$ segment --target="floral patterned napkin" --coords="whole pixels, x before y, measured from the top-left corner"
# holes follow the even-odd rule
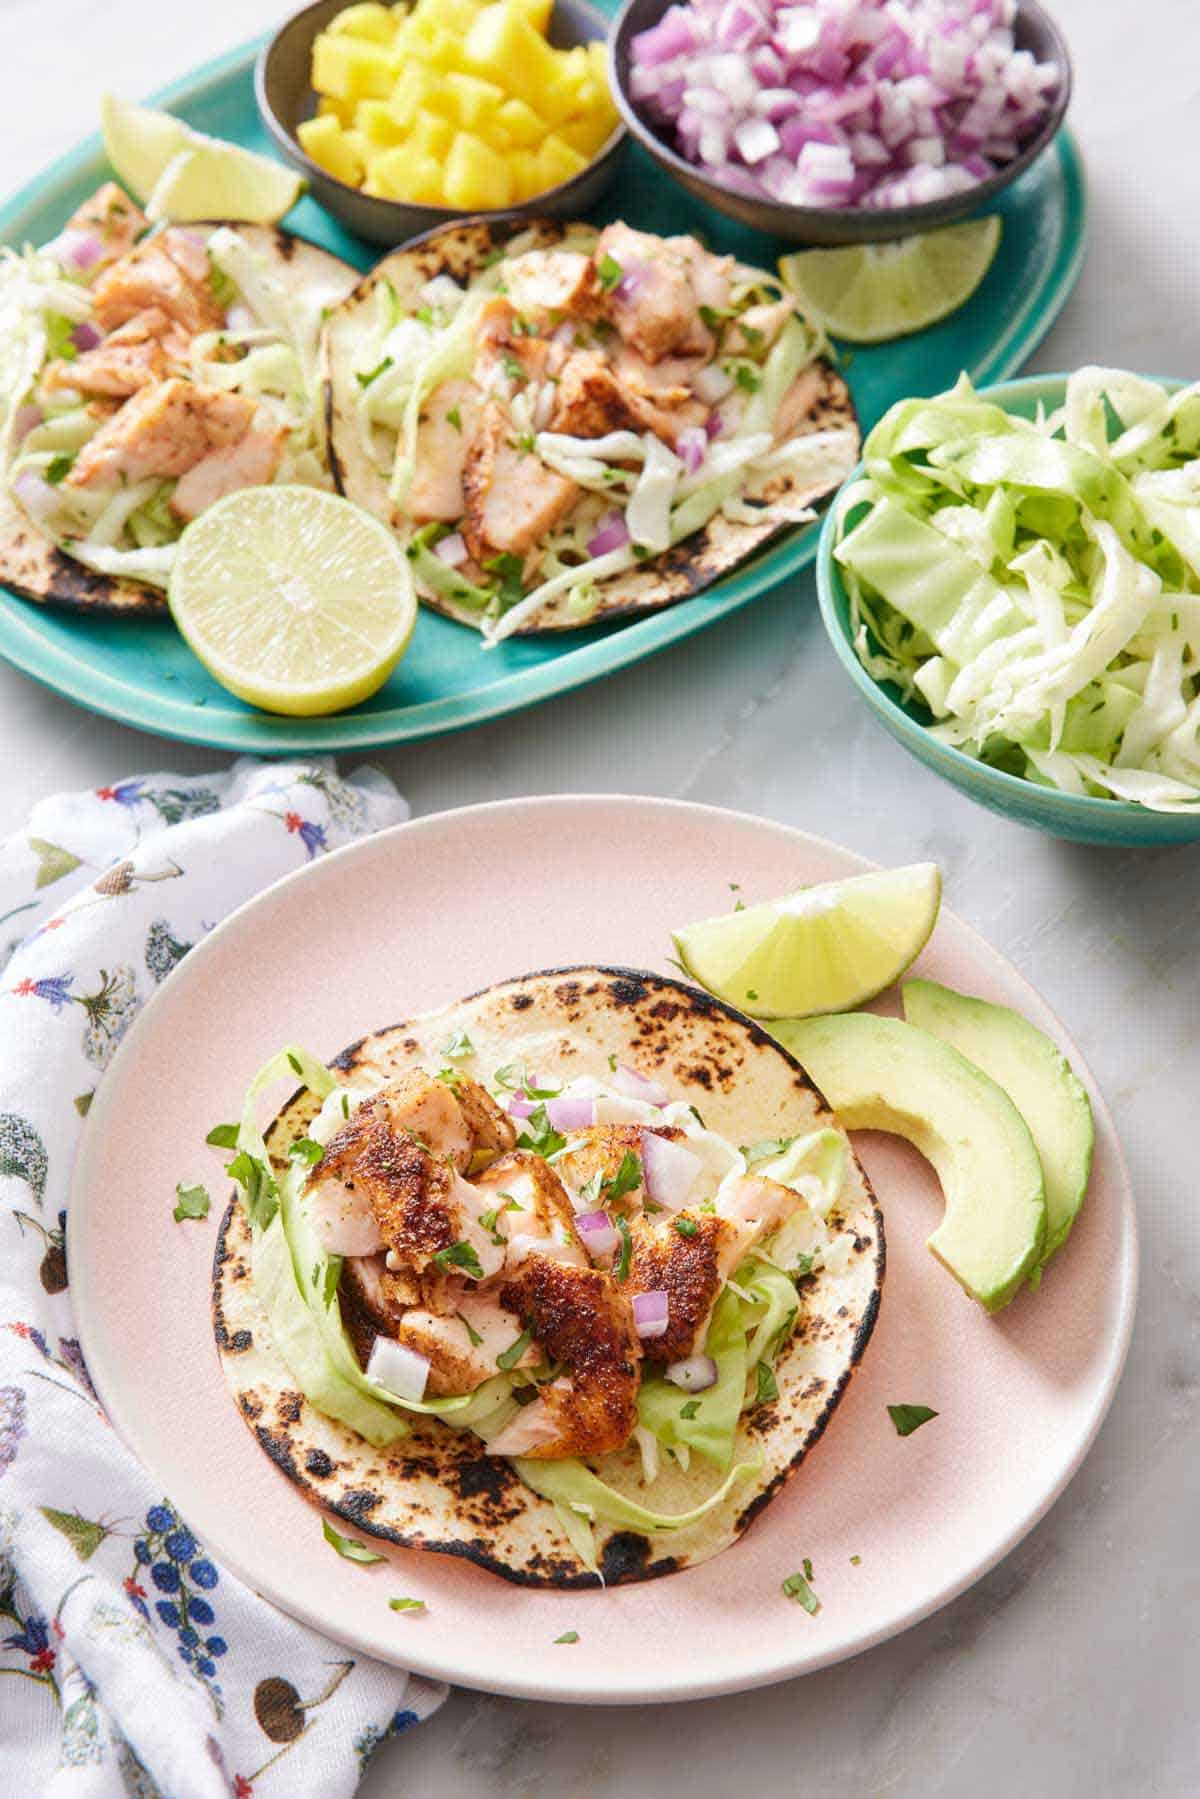
[[[77,1340],[63,1240],[72,1160],[94,1092],[134,1015],[197,940],[234,907],[307,860],[406,817],[408,808],[384,776],[368,768],[343,781],[326,761],[269,765],[245,760],[215,777],[150,776],[41,803],[24,831],[0,845],[0,1793],[61,1799],[281,1799],[351,1795],[376,1743],[428,1716],[444,1692],[392,1668],[363,1660],[277,1612],[218,1565],[112,1432],[92,1390]]]

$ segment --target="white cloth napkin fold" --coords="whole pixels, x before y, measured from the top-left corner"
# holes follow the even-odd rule
[[[343,781],[328,762],[264,764],[247,759],[212,777],[153,775],[42,802],[24,830],[0,845],[0,1794],[57,1799],[310,1799],[349,1796],[378,1741],[427,1717],[445,1690],[358,1656],[283,1616],[219,1566],[186,1526],[186,1496],[161,1494],[109,1427],[91,1389],[79,1349],[63,1243],[71,1164],[94,1091],[135,1014],[196,941],[241,902],[311,858],[407,817],[407,806],[384,776],[368,768]]]

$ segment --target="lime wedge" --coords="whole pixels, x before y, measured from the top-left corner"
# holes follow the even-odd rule
[[[982,282],[997,252],[1003,225],[997,214],[891,242],[794,253],[779,260],[779,271],[784,284],[798,296],[805,311],[834,336],[856,344],[882,342],[919,331],[962,307]]]
[[[234,145],[199,137],[172,159],[153,188],[145,209],[150,219],[182,222],[218,219],[267,224],[275,223],[296,203],[306,184],[297,172]]]
[[[214,504],[189,525],[180,539],[170,580],[169,601],[174,620],[194,653],[222,686],[261,710],[293,716],[321,716],[351,707],[377,691],[397,664],[412,636],[417,610],[410,565],[393,535],[378,521],[344,499],[313,488],[282,485],[243,489]]]
[[[123,184],[144,204],[151,219],[181,222],[216,219],[272,224],[293,206],[305,187],[302,177],[273,160],[195,131],[170,113],[138,106],[105,94],[101,112],[106,155]]]
[[[809,887],[764,903],[692,925],[673,935],[679,956],[690,975],[718,997],[748,1013],[764,1018],[798,1017],[849,1010],[872,999],[903,973],[923,948],[936,922],[940,902],[941,876],[936,865],[925,863]]]

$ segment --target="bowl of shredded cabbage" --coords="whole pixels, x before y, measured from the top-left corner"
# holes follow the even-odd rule
[[[1160,844],[1200,839],[1200,386],[1088,366],[1070,375],[1036,375],[975,392],[965,375],[948,394],[898,402],[868,434],[862,460],[828,511],[818,554],[818,586],[824,623],[840,661],[888,731],[925,764],[992,810],[1064,838],[1108,844]]]

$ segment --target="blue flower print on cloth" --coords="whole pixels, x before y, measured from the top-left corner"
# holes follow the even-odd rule
[[[427,1717],[444,1695],[430,1683],[358,1657],[281,1615],[218,1565],[173,1498],[157,1492],[108,1426],[84,1366],[72,1311],[65,1241],[70,1174],[79,1132],[98,1085],[138,1011],[214,923],[268,884],[351,840],[404,820],[408,809],[384,776],[368,768],[343,780],[328,762],[262,764],[247,759],[212,777],[142,776],[41,803],[26,829],[0,845],[0,1794],[61,1799],[345,1799],[376,1744]]]

